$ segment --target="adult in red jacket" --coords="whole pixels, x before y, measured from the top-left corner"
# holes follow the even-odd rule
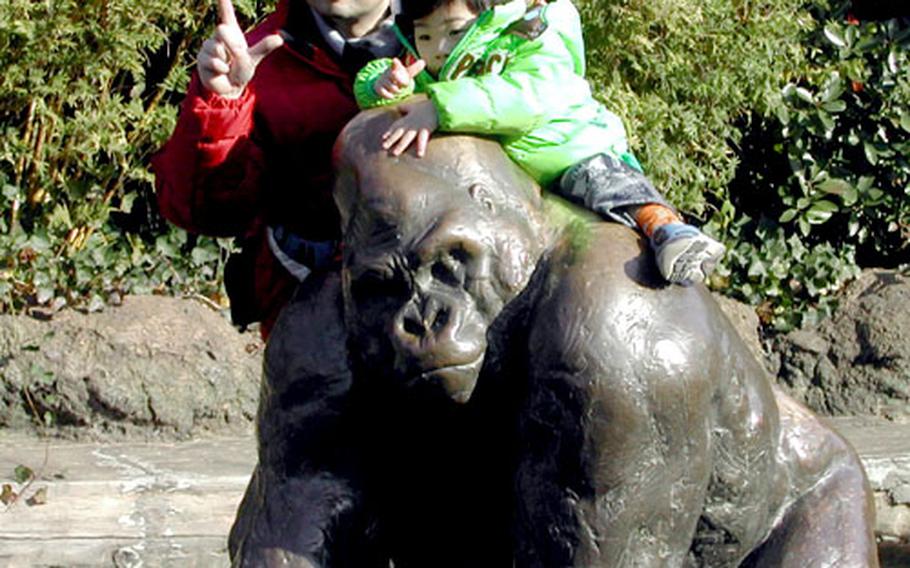
[[[230,0],[219,0],[220,25],[198,53],[197,68],[172,137],[153,159],[160,209],[167,219],[193,233],[243,238],[243,253],[230,260],[226,277],[235,324],[261,321],[264,338],[299,281],[311,270],[331,268],[335,258],[334,245],[339,235],[339,221],[331,193],[333,178],[330,148],[341,129],[358,111],[352,92],[353,77],[362,65],[378,54],[395,54],[399,48],[390,27],[389,0],[281,0],[275,12],[245,38],[240,28]]]

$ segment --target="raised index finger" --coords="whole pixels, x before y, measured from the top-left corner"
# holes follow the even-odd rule
[[[231,0],[218,0],[218,10],[220,23],[240,28],[236,17],[233,5]]]

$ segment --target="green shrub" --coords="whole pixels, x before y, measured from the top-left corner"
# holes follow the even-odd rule
[[[93,308],[126,292],[162,292],[199,291],[216,296],[220,288],[220,272],[226,243],[192,238],[163,224],[155,212],[152,179],[146,165],[150,154],[170,135],[176,120],[176,103],[187,84],[189,66],[202,39],[214,26],[213,8],[206,2],[106,0],[34,2],[30,0],[5,0],[0,6],[0,206],[0,311],[20,310],[29,305],[71,305]],[[252,1],[236,2],[238,9],[248,14],[262,8]]]
[[[817,23],[803,43],[808,60],[800,75],[788,81],[768,103],[768,115],[753,121],[742,145],[742,166],[730,190],[741,221],[728,234],[740,243],[728,259],[728,283],[736,294],[756,302],[761,294],[767,295],[765,321],[785,330],[833,309],[832,293],[857,274],[860,266],[897,266],[910,261],[910,70],[910,22],[895,20],[860,22],[848,14],[849,3],[841,3],[829,11],[816,6]],[[779,254],[793,266],[786,278],[756,273],[756,266],[780,264]],[[797,252],[810,250],[811,262]],[[787,242],[790,248],[780,248],[780,242]]]
[[[774,180],[783,210],[778,219],[781,224],[794,224],[802,236],[808,236],[823,225],[822,237],[860,245],[870,257],[880,260],[893,254],[892,261],[906,257],[910,243],[910,92],[910,25],[895,20],[862,23],[842,20],[846,6],[842,6],[833,13],[814,34],[811,66],[800,80],[787,83],[771,107],[778,120],[767,120],[763,126],[775,134],[774,149],[789,165],[787,178]]]
[[[910,128],[907,19],[860,23],[847,18],[848,2],[830,7],[820,0],[578,0],[585,24],[590,76],[598,97],[627,120],[633,147],[652,179],[675,203],[727,243],[731,251],[712,284],[759,306],[764,320],[781,330],[830,311],[832,294],[863,265],[908,263],[908,135]],[[0,4],[0,219],[0,312],[36,305],[96,307],[127,292],[200,292],[220,301],[220,277],[228,242],[188,236],[162,222],[155,209],[148,157],[170,134],[196,49],[215,24],[214,7],[204,2],[102,0],[6,1]],[[236,0],[238,11],[249,17],[267,12],[275,0]]]
[[[683,211],[707,224],[706,230],[727,242],[730,252],[711,284],[758,307],[764,322],[782,330],[816,319],[834,309],[833,294],[863,266],[907,263],[910,236],[907,133],[910,126],[907,21],[847,22],[848,1],[831,7],[823,0],[764,0],[756,3],[725,0],[587,0],[581,5],[586,26],[590,77],[603,101],[626,119],[634,148],[649,175]]]
[[[735,296],[755,306],[761,321],[779,331],[786,331],[794,327],[815,323],[830,315],[836,307],[834,294],[848,281],[858,276],[859,270],[855,261],[855,248],[850,245],[839,247],[829,242],[822,242],[809,246],[796,234],[787,234],[780,225],[766,218],[756,221],[743,215],[733,227],[731,233],[744,237],[732,241],[725,260],[727,266],[720,268],[714,281]]]
[[[800,11],[802,0],[762,0],[756,1],[714,0],[584,0],[580,5],[586,33],[590,78],[600,99],[625,119],[633,147],[653,182],[686,212],[704,219],[714,215],[705,206],[721,207],[727,200],[727,186],[734,176],[738,162],[734,147],[740,136],[736,119],[765,104],[785,80],[799,70],[803,55],[795,38],[812,23],[809,14]]]

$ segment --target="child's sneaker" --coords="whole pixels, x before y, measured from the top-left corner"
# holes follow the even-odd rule
[[[659,270],[666,280],[672,283],[687,285],[703,281],[713,270],[725,251],[724,245],[708,236],[692,225],[681,223],[668,223],[657,228],[652,235],[651,243]]]

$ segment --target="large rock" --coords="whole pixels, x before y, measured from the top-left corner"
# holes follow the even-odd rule
[[[753,306],[717,293],[712,293],[712,295],[726,317],[743,340],[749,350],[759,362],[765,363],[767,356],[760,338],[760,321]]]
[[[775,347],[780,357],[779,381],[792,394],[817,412],[828,415],[876,415],[903,422],[910,421],[910,311],[910,278],[898,271],[878,269],[868,270],[845,290],[835,316],[816,326],[794,331],[779,339]]]
[[[62,435],[99,438],[127,435],[179,439],[205,432],[248,432],[256,410],[262,351],[257,337],[239,334],[221,315],[198,301],[150,296],[127,297],[123,305],[88,315],[66,309],[46,322],[24,316],[0,316],[0,371],[4,379],[0,385],[0,426],[16,429],[36,429],[43,422]]]

